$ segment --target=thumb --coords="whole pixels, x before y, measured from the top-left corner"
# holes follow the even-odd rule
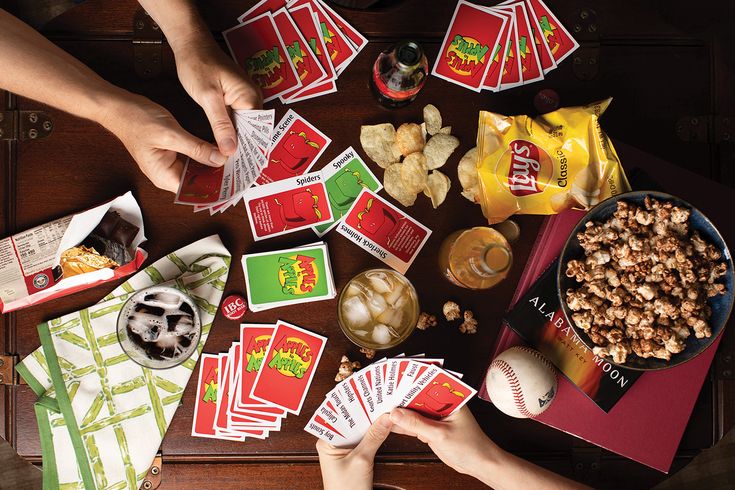
[[[223,155],[215,146],[191,134],[180,127],[174,130],[172,137],[164,149],[171,150],[183,154],[200,163],[210,166],[219,167],[225,164],[227,160],[227,156]]]
[[[392,423],[388,414],[383,414],[373,423],[357,447],[353,450],[352,454],[360,455],[366,459],[372,461],[379,448],[391,432]]]
[[[210,97],[205,98],[202,106],[209,122],[221,153],[225,155],[233,155],[237,149],[236,132],[226,106],[224,97],[219,95],[215,95]]]
[[[398,408],[391,410],[390,416],[391,422],[401,429],[410,434],[414,434],[422,441],[427,442],[433,439],[433,437],[440,429],[439,423],[435,421],[422,416],[415,411]]]

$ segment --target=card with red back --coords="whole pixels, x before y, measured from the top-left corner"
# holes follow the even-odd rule
[[[460,85],[475,91],[480,92],[489,67],[493,49],[497,44],[505,22],[505,18],[497,13],[469,3],[464,0],[460,0],[456,7],[432,71],[435,76]]]
[[[542,68],[542,72],[545,74],[556,68],[557,64],[553,57],[539,24],[538,20],[534,14],[529,0],[509,0],[500,4],[502,5],[511,4],[522,1],[525,5],[530,27],[532,37],[536,46],[539,59]]]
[[[325,46],[337,74],[339,74],[351,61],[357,54],[356,50],[350,43],[342,32],[334,23],[322,7],[321,3],[316,0],[296,0],[288,6],[289,10],[305,5],[309,5],[317,17]]]
[[[406,272],[431,234],[429,229],[382,198],[367,189],[363,189],[356,199],[352,206],[337,227],[337,231],[368,252],[403,274]]]
[[[241,372],[240,365],[242,358],[242,351],[240,341],[233,344],[234,348],[230,357],[231,366],[229,370],[230,387],[229,392],[229,404],[227,410],[228,415],[235,424],[240,423],[252,425],[255,424],[266,425],[274,427],[280,427],[280,418],[285,417],[285,412],[274,407],[272,412],[268,413],[269,408],[259,403],[253,405],[260,406],[262,411],[240,408],[237,403],[241,397]],[[257,368],[253,373],[257,375]],[[268,334],[268,340],[271,338]]]
[[[238,408],[261,413],[270,416],[285,415],[284,411],[277,407],[268,407],[260,401],[251,398],[250,394],[276,325],[250,324],[242,324],[240,328],[240,339],[241,349],[239,377],[240,383],[239,398],[237,404]]]
[[[268,12],[274,12],[286,6],[288,0],[261,0],[252,7],[238,17],[238,21],[241,23],[259,16]]]
[[[414,410],[429,418],[440,419],[447,417],[466,404],[476,393],[474,389],[440,368],[432,365],[422,373],[408,390],[404,392],[399,406]]]
[[[216,414],[214,424],[215,433],[217,437],[224,437],[231,439],[242,441],[245,439],[245,435],[239,434],[235,431],[230,429],[226,408],[228,400],[227,392],[228,386],[227,380],[228,358],[228,353],[221,353],[218,357],[218,391],[216,407]]]
[[[523,81],[521,66],[520,55],[518,47],[518,29],[517,25],[518,21],[515,10],[512,6],[499,6],[492,9],[495,10],[501,10],[512,15],[513,19],[510,30],[510,33],[503,62],[500,84],[498,90],[503,90],[522,85]]]
[[[285,234],[305,229],[317,224],[332,221],[332,214],[323,177],[318,171],[252,188],[244,197],[245,205],[251,230],[255,241]]]
[[[301,81],[288,55],[283,41],[277,29],[270,12],[266,12],[224,32],[223,36],[234,59],[248,74],[255,84],[260,87],[264,98],[264,102],[268,102],[282,94],[301,86]]]
[[[174,202],[178,204],[199,205],[210,205],[220,202],[220,195],[222,187],[222,183],[225,167],[212,167],[187,159],[182,177],[180,181],[180,185]]]
[[[270,183],[304,174],[309,171],[331,143],[331,139],[325,135],[293,110],[289,110],[274,128],[271,138],[271,142],[267,165],[256,182],[261,185]]]
[[[526,5],[523,1],[518,1],[508,5],[513,6],[516,17],[516,26],[518,34],[518,49],[520,58],[522,77],[525,84],[544,79],[544,76],[536,46],[534,41]]]
[[[210,354],[203,353],[200,357],[199,364],[199,372],[191,435],[199,437],[217,438],[214,426],[217,413],[219,356]]]
[[[285,100],[284,103],[289,104],[337,92],[336,82],[334,80],[330,80],[323,83],[319,83],[316,85],[299,92],[290,98]]]
[[[542,0],[528,0],[528,5],[539,26],[539,28],[551,52],[553,58],[557,64],[559,63],[579,47],[579,43],[575,40]]]
[[[327,340],[325,337],[279,320],[259,370],[253,387],[250,394],[252,398],[271,404],[298,415],[302,407],[316,370]]]
[[[325,2],[321,0],[318,0],[319,4],[332,21],[352,44],[358,53],[366,46],[368,42],[366,38],[353,27],[333,9]]]
[[[504,11],[495,9],[494,12],[504,17],[506,21],[504,25],[490,59],[490,66],[483,82],[482,88],[493,91],[497,91],[499,87],[505,55],[507,51],[514,20],[514,15]]]
[[[308,43],[288,12],[285,7],[273,13],[273,19],[283,39],[287,52],[292,62],[295,67],[302,84],[302,88],[309,87],[318,83],[326,77],[326,72],[312,52]],[[289,92],[280,96],[282,100],[287,98]]]

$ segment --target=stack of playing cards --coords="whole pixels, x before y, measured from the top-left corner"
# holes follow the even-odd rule
[[[270,149],[275,115],[275,110],[234,110],[233,120],[238,140],[238,146],[235,154],[229,158],[223,166],[215,168],[188,160],[184,168],[176,198],[174,203],[194,206],[194,211],[210,210],[210,214],[223,211],[236,204],[245,192],[254,184],[268,164],[267,155]]]
[[[459,0],[432,72],[436,76],[478,92],[482,90],[499,91],[544,79],[544,75],[553,69],[579,46],[542,0],[509,0],[492,7],[479,6]]]
[[[427,417],[439,420],[450,415],[463,406],[476,394],[475,390],[461,381],[462,375],[442,369],[443,359],[410,358],[400,357],[378,361],[355,373],[331,390],[305,427],[306,431],[338,447],[353,447],[360,442],[373,422],[382,414],[390,412],[394,407],[403,407],[414,410]]]
[[[262,89],[265,103],[278,97],[283,103],[291,103],[335,92],[337,77],[367,44],[367,39],[321,0],[262,0],[238,18],[240,24],[224,32],[224,37],[234,59]]]
[[[296,248],[276,251],[243,255],[242,262],[246,284],[247,297],[250,309],[255,312],[283,306],[330,299],[336,297],[336,291],[327,246],[324,241]]]
[[[201,354],[196,403],[192,426],[192,436],[230,440],[243,441],[247,438],[265,439],[270,432],[280,430],[282,420],[288,413],[299,414],[326,343],[327,338],[279,320],[276,325],[242,324],[240,330],[240,340],[232,344],[228,352],[219,355]]]

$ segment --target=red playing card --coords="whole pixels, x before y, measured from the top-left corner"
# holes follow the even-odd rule
[[[288,54],[294,66],[301,81],[303,89],[320,81],[326,76],[326,72],[312,52],[306,40],[286,9],[283,8],[273,13],[273,19],[283,39]]]
[[[261,88],[265,103],[288,91],[301,86],[301,82],[289,57],[283,41],[277,29],[270,13],[265,13],[222,33],[234,59],[248,74],[255,83]]]
[[[309,171],[332,141],[320,131],[292,110],[289,110],[275,127],[271,140],[272,144],[266,168],[262,172],[260,177],[256,182],[260,185],[269,183],[304,174]]]
[[[495,10],[495,12],[504,17],[505,21],[503,28],[493,51],[490,61],[490,66],[483,82],[482,88],[497,91],[500,85],[500,80],[504,59],[508,49],[508,43],[510,39],[514,16],[511,14],[501,10]]]
[[[250,394],[275,327],[270,325],[261,325],[245,324],[241,325],[240,342],[241,346],[240,371],[240,397],[238,405],[243,408],[251,408],[260,410],[260,407],[263,407],[263,403],[250,397]],[[275,407],[274,410],[280,410]]]
[[[187,160],[175,201],[178,204],[191,204],[195,205],[199,204],[210,205],[219,202],[224,170],[224,166],[218,167],[211,167],[189,160]]]
[[[434,75],[449,81],[479,92],[489,68],[493,49],[498,42],[505,19],[500,15],[469,3],[464,0],[459,0],[432,71]]]
[[[354,241],[354,243],[400,272],[405,273],[431,234],[430,230],[400,210],[367,189],[363,189],[342,221],[336,228],[339,233]]]
[[[217,409],[219,356],[203,353],[200,358],[199,363],[200,365],[192,427],[192,436],[206,437],[215,438],[216,434],[214,426]]]
[[[315,0],[297,0],[289,5],[289,10],[305,5],[309,5],[317,17],[320,29],[327,52],[334,66],[336,72],[339,73],[346,67],[357,54],[356,50],[337,26],[333,22],[323,9],[321,3]]]
[[[279,320],[274,332],[250,396],[261,401],[272,404],[298,415],[305,399],[327,340],[322,336]]]
[[[288,0],[261,0],[238,18],[238,22],[242,23],[246,21],[268,12],[274,12],[286,6]]]
[[[530,7],[554,59],[557,64],[558,64],[580,46],[570,34],[549,9],[547,5],[541,0],[527,0]]]
[[[520,58],[522,77],[525,84],[540,80],[544,78],[535,42],[533,40],[529,16],[525,3],[521,1],[512,4],[516,17],[516,21],[518,37],[518,50]]]
[[[267,238],[277,236],[307,228],[319,223],[332,222],[331,208],[327,196],[326,188],[321,173],[315,172],[252,188],[245,197],[245,204],[253,237],[256,241]]]
[[[336,82],[333,80],[326,81],[328,82],[318,84],[305,90],[299,92],[290,98],[284,101],[288,104],[298,102],[320,96],[337,92]]]
[[[513,21],[511,26],[509,39],[507,44],[505,56],[503,62],[501,78],[499,90],[503,90],[522,85],[523,81],[518,43],[518,29],[517,25],[518,21],[515,10],[512,6],[502,6],[495,9],[501,9],[513,15]]]
[[[476,393],[474,389],[439,368],[431,367],[418,376],[412,387],[406,392],[399,406],[414,410],[429,418],[438,419],[447,417],[466,404]]]
[[[540,27],[538,20],[535,16],[530,3],[529,0],[523,0],[525,5],[532,35],[536,47],[543,73],[545,74],[556,68],[557,64],[552,55],[548,45]],[[504,3],[513,3],[512,1]]]
[[[356,30],[343,18],[326,3],[320,1],[319,3],[325,12],[333,22],[354,46],[358,52],[364,48],[368,41],[365,37]]]
[[[316,15],[313,10],[309,5],[304,5],[300,7],[288,6],[289,13],[304,37],[307,41],[312,52],[321,65],[325,72],[325,77],[320,83],[327,82],[336,79],[336,74],[333,63],[328,55],[324,41]],[[297,90],[284,94],[284,98],[297,96],[302,89]]]

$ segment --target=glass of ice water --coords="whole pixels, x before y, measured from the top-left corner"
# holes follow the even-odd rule
[[[198,307],[189,296],[174,288],[163,286],[156,286],[137,292],[130,296],[121,309],[117,321],[117,332],[118,340],[124,352],[134,361],[144,367],[155,369],[165,369],[177,366],[185,361],[196,351],[201,335],[201,327]]]
[[[377,350],[395,347],[409,337],[416,325],[419,314],[419,304],[416,290],[406,277],[395,271],[388,269],[371,269],[354,276],[341,292],[338,303],[338,318],[340,327],[345,335],[358,346]]]

